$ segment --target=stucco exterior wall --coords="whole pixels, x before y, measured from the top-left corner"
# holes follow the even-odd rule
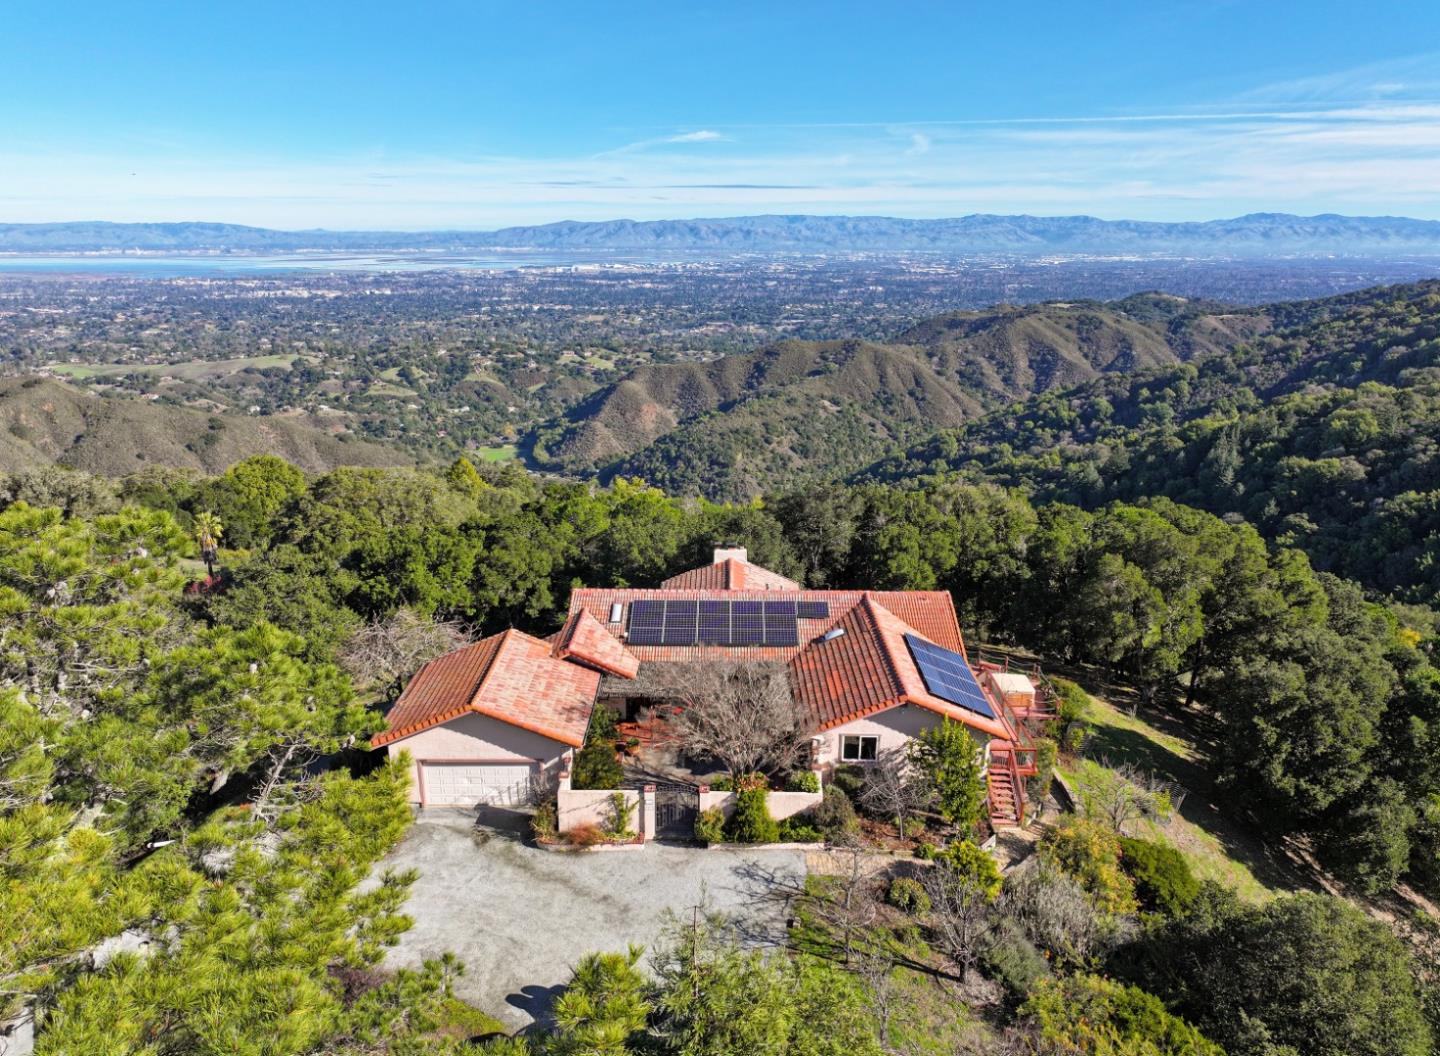
[[[772,818],[778,821],[788,818],[819,806],[823,798],[821,793],[782,791],[770,791],[767,796],[767,809]],[[727,791],[699,792],[699,810],[705,810],[718,807],[728,818],[735,808],[736,793]]]
[[[391,743],[386,749],[392,758],[408,751],[411,757],[410,778],[412,803],[420,803],[417,769],[421,762],[510,763],[530,763],[537,767],[537,776],[557,774],[573,749],[565,744],[489,717],[471,713],[441,725]]]
[[[615,794],[615,790],[575,790],[569,787],[568,781],[563,781],[557,792],[557,827],[560,832],[566,832],[581,824],[591,824],[604,828],[612,822],[614,815],[612,798]],[[631,810],[630,828],[649,839],[650,834],[647,830],[640,790],[619,790]]]
[[[878,737],[878,754],[883,756],[889,750],[902,748],[926,729],[940,724],[942,717],[925,709],[907,704],[864,718],[855,720],[821,733],[818,763],[823,766],[852,765],[841,759],[841,737],[858,735]],[[969,730],[984,754],[987,766],[989,735],[977,730]]]

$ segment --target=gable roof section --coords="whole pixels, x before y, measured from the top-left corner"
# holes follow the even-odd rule
[[[641,664],[597,619],[584,609],[576,609],[555,638],[555,656],[562,660],[569,659],[597,668],[603,672],[625,678],[634,678]]]
[[[882,603],[867,595],[835,627],[845,632],[837,637],[817,640],[799,653],[790,663],[796,695],[807,706],[818,730],[825,730],[904,704],[911,704],[1002,739],[1014,739],[1004,722],[991,719],[931,695],[904,642],[904,635],[918,632]]]
[[[800,591],[800,584],[767,569],[733,557],[678,574],[662,582],[661,588],[667,590],[723,590]]]
[[[582,744],[601,677],[599,672],[554,657],[551,644],[515,630],[505,631],[430,661],[411,681],[387,716],[388,728],[371,740],[372,747],[381,747],[470,713],[484,715],[577,748]]]

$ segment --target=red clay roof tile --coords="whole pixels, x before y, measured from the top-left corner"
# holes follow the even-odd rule
[[[601,676],[597,671],[553,657],[551,643],[512,629],[435,659],[415,676],[387,716],[388,728],[371,740],[372,747],[380,747],[469,713],[482,714],[578,748],[583,742]]]
[[[681,573],[662,582],[661,588],[668,590],[686,589],[703,590],[734,590],[797,591],[800,587],[798,583],[760,566],[734,558],[727,558],[717,562]]]
[[[573,659],[611,674],[626,678],[634,678],[641,664],[597,619],[584,609],[577,609],[570,617],[555,639],[555,655],[561,659]]]

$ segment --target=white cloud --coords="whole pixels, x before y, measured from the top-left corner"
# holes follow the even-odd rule
[[[650,218],[769,212],[862,212],[925,216],[988,212],[1090,213],[1113,218],[1200,219],[1252,211],[1397,213],[1440,218],[1440,93],[1416,94],[1413,86],[1440,81],[1439,58],[1398,71],[1365,69],[1259,89],[1243,99],[1217,99],[1191,110],[958,121],[720,126],[666,130],[596,155],[547,158],[501,156],[272,158],[207,156],[182,144],[137,143],[127,150],[61,157],[10,140],[0,144],[0,220],[109,219],[208,219],[291,227],[485,227],[563,219]],[[1353,85],[1387,88],[1362,94]]]

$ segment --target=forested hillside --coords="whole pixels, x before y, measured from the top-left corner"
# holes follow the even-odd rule
[[[887,344],[786,342],[761,351],[705,363],[645,366],[572,408],[559,425],[538,430],[531,450],[538,462],[571,472],[640,476],[672,491],[721,498],[747,498],[792,480],[841,475],[930,430],[959,424],[1001,404],[1107,375],[1173,365],[1203,354],[1222,352],[1270,327],[1272,318],[1266,309],[1241,309],[1161,295],[1141,295],[1117,302],[1052,303],[946,314],[904,331]]]
[[[1305,550],[1319,566],[1415,601],[1433,602],[1440,590],[1436,559],[1440,547],[1440,284],[1426,283],[1331,301],[1318,320],[1306,319],[1235,349],[1173,368],[1107,378],[1005,409],[959,430],[945,431],[868,472],[872,479],[901,481],[919,474],[955,471],[1028,488],[1038,496],[1095,506],[1111,499],[1160,495],[1255,524],[1267,537]]]

